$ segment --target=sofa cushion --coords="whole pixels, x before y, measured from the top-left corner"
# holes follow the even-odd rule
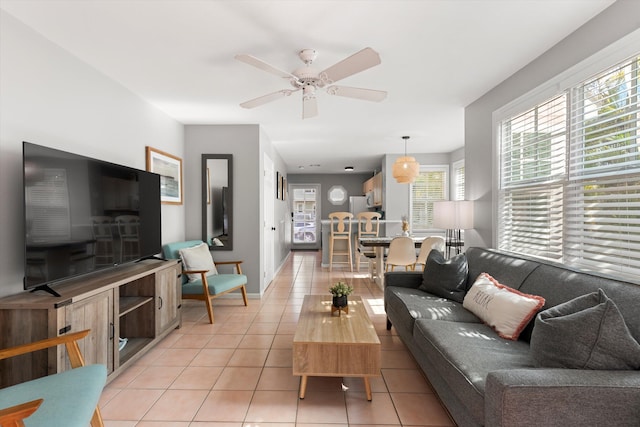
[[[545,301],[542,297],[523,293],[501,284],[487,273],[481,273],[464,298],[463,306],[475,314],[486,323],[497,331],[501,338],[517,340],[520,333],[542,307]]]
[[[0,409],[42,398],[43,402],[36,412],[25,420],[26,426],[35,427],[86,427],[91,419],[97,405],[106,382],[107,371],[105,366],[95,364],[68,370],[54,375],[50,375],[2,389],[0,391]]]
[[[601,290],[579,297],[542,312],[536,318],[531,340],[531,353],[536,365],[541,367],[615,370],[640,368],[640,345],[631,335],[615,303]]]
[[[418,319],[415,323],[413,338],[424,355],[434,366],[439,375],[443,377],[460,402],[464,402],[478,425],[484,425],[484,395],[486,378],[489,372],[502,369],[533,368],[533,361],[529,353],[529,345],[521,341],[512,341],[500,339],[490,327],[482,323],[446,322],[436,320]]]
[[[468,261],[469,269],[467,289],[469,289],[478,276],[485,271],[497,280],[502,283],[508,284],[512,289],[520,289],[520,287],[531,274],[539,268],[540,262],[524,259],[518,256],[505,254],[494,250],[482,248],[473,247],[467,249],[465,253]],[[523,291],[531,293],[542,295],[531,291]]]
[[[462,307],[462,304],[443,298],[432,295],[418,289],[395,287],[387,287],[385,290],[385,308],[388,313],[393,311],[393,315],[388,315],[394,319],[394,325],[398,327],[402,326],[412,332],[415,319],[435,319],[449,321],[476,322],[482,322],[475,315]]]
[[[567,267],[543,264],[530,275],[519,290],[523,292],[544,296],[546,300],[545,308],[549,308],[586,294],[596,292],[601,289],[606,293],[607,297],[613,300],[625,320],[626,325],[636,340],[640,343],[640,311],[637,303],[640,299],[640,285],[582,272],[578,272]],[[531,322],[530,327],[533,327],[535,322]]]
[[[465,254],[460,254],[448,260],[444,258],[443,253],[434,249],[428,254],[424,270],[422,283],[419,288],[431,294],[462,303],[466,292],[468,268],[467,260]]]
[[[247,283],[247,276],[243,274],[217,274],[212,276],[207,276],[207,280],[209,292],[210,295],[217,295]],[[203,294],[202,280],[197,280],[195,281],[186,283],[182,287],[182,295],[194,295]]]
[[[209,276],[218,274],[216,267],[207,244],[203,242],[193,247],[180,249],[179,253],[183,263],[183,267],[185,271],[203,270],[207,271],[206,275]],[[194,282],[201,279],[201,274],[188,274],[189,282]]]

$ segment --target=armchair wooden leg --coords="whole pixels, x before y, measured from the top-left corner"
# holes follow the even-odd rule
[[[102,417],[99,408],[96,406],[91,422],[91,427],[104,427],[104,425]]]
[[[207,308],[208,315],[210,323],[213,324],[214,324],[214,317],[211,299],[208,297],[206,297],[205,300],[205,304]]]
[[[241,288],[242,295],[245,307],[246,306],[248,306],[248,301],[247,296],[246,289],[245,285],[242,285]]]

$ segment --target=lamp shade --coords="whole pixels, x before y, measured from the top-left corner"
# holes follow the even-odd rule
[[[398,158],[392,166],[392,172],[393,176],[398,183],[413,183],[415,179],[419,174],[420,168],[419,164],[414,157],[408,156],[403,156]]]
[[[458,200],[456,201],[438,201],[433,204],[434,208],[433,215],[434,215],[433,224],[434,228],[447,229],[456,229],[460,230],[467,229],[472,229],[474,226],[473,210],[474,211],[473,201],[466,201]]]
[[[455,209],[453,201],[438,201],[433,203],[433,227],[441,229],[452,229],[456,228],[454,224]]]
[[[455,228],[464,230],[465,229],[474,229],[474,206],[473,201],[467,201],[459,200],[454,202],[456,207],[456,226]]]

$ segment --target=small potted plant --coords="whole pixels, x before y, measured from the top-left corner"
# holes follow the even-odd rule
[[[347,306],[347,296],[353,292],[353,287],[348,284],[341,281],[336,283],[328,289],[333,296],[333,306],[338,309],[342,309],[342,308]]]

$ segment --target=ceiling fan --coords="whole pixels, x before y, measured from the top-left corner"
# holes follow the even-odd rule
[[[302,119],[315,117],[318,113],[316,97],[316,89],[325,88],[328,94],[377,102],[385,100],[387,91],[333,85],[338,81],[382,63],[379,54],[371,48],[367,47],[324,70],[320,72],[311,67],[318,54],[315,49],[304,49],[299,52],[298,56],[306,65],[290,73],[279,69],[253,56],[246,54],[239,54],[235,56],[236,59],[288,80],[295,89],[284,89],[241,103],[240,106],[244,108],[253,108],[290,95],[295,92],[302,91],[303,106]]]

